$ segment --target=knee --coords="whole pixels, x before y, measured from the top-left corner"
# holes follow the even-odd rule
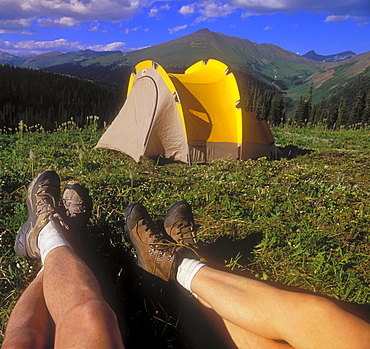
[[[326,331],[331,334],[335,333],[336,339],[340,338],[343,347],[363,349],[369,349],[370,337],[370,325],[353,315],[347,312],[330,300],[323,297],[308,296],[306,300],[306,314],[311,314],[312,318],[317,324],[321,324],[321,330]]]
[[[112,324],[117,322],[116,315],[107,303],[103,299],[99,298],[86,299],[83,303],[82,303],[77,306],[74,310],[76,319],[79,323],[83,323],[87,325],[90,329],[96,326],[100,326],[103,321],[106,325]]]
[[[336,308],[335,304],[329,300],[323,297],[312,295],[308,295],[306,298],[305,304],[308,308],[309,309],[314,312],[320,313],[325,312],[323,313],[330,314]]]
[[[91,298],[85,300],[77,305],[66,314],[62,321],[57,324],[56,341],[58,347],[72,347],[78,343],[80,347],[89,347],[93,344],[97,347],[111,347],[118,348],[123,347],[122,340],[116,316],[114,312],[104,300],[100,298]]]
[[[46,338],[36,330],[31,328],[18,328],[14,331],[5,333],[5,337],[3,343],[1,347],[3,349],[8,349],[29,348],[44,348],[46,344]]]

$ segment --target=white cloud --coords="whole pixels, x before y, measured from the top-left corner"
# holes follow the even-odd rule
[[[159,11],[159,8],[154,7],[156,8],[152,8],[149,10],[148,17],[151,18],[156,17]]]
[[[96,51],[115,51],[120,50],[122,51],[126,49],[126,44],[123,42],[114,42],[107,44],[93,45],[86,47],[89,49]]]
[[[124,32],[126,33],[124,34],[129,34],[131,32],[136,32],[141,29],[141,26],[137,26],[139,27],[130,28],[126,28]]]
[[[119,22],[128,20],[145,8],[149,18],[161,19],[165,11],[170,10],[170,6],[173,2],[166,3],[147,0],[0,0],[0,34],[11,33],[34,34],[37,27],[64,28],[81,28],[80,23],[87,23],[89,32],[107,32],[108,25],[104,30],[102,22]],[[292,13],[296,11],[306,11],[316,14],[321,13],[326,15],[325,23],[330,24],[336,22],[351,20],[356,21],[360,27],[370,24],[370,0],[233,0],[204,0],[187,2],[180,0],[178,13],[184,17],[197,16],[192,24],[228,17],[237,9],[242,9],[241,18],[245,19],[251,16],[277,12]],[[39,53],[54,50],[66,51],[88,48],[85,44],[77,41],[69,42],[62,39],[54,41],[24,41],[11,45],[5,45],[5,41],[0,41],[0,51],[3,46],[5,51],[13,50],[15,55],[26,50],[25,46],[29,45],[28,52],[32,50]],[[102,47],[117,47],[121,50],[128,50],[123,42],[109,44],[110,46],[102,45]],[[172,34],[187,28],[189,24],[174,27],[167,30]],[[126,34],[137,31],[139,27],[125,30]],[[266,26],[263,30],[271,30],[272,26]]]
[[[196,24],[202,23],[203,22],[208,21],[211,19],[205,16],[200,16],[196,18],[194,22]]]
[[[185,5],[180,8],[179,13],[183,15],[184,16],[189,16],[195,13],[196,8],[196,4],[194,2],[193,4],[187,5]]]
[[[41,54],[46,52],[55,51],[65,52],[82,50],[89,49],[97,51],[109,51],[126,50],[126,44],[123,42],[113,42],[108,44],[92,45],[88,45],[80,41],[69,41],[63,38],[51,41],[43,41],[27,40],[21,41],[14,43],[8,41],[4,41],[0,40],[0,51],[4,50],[9,53],[16,55],[31,54]]]
[[[21,21],[26,21],[28,24],[27,28],[31,28],[32,22],[35,21],[38,25],[46,27],[71,27],[83,22],[88,22],[97,20],[114,22],[128,20],[135,14],[139,12],[141,8],[149,6],[149,0],[51,0],[0,0],[1,4],[0,19],[0,29],[6,32],[13,31],[11,32],[22,31],[25,27]],[[9,30],[7,22],[11,21],[15,24],[18,23],[18,26],[13,25]]]
[[[246,19],[252,16],[256,15],[256,14],[249,12],[243,12],[242,11],[241,16],[242,19]]]
[[[233,13],[237,9],[227,3],[223,2],[205,2],[207,3],[191,4],[188,8],[184,8],[184,6],[180,9],[180,13],[184,15],[188,14],[190,15],[192,11],[200,14],[195,20],[194,23],[197,24],[207,21],[212,21],[218,18],[224,18],[228,16]]]
[[[347,19],[351,17],[347,15],[340,15],[342,16],[336,15],[338,16],[334,15],[329,15],[331,16],[327,16],[325,20],[323,21],[328,23],[331,22],[339,22],[347,20]]]
[[[49,17],[73,17],[77,21],[105,20],[110,21],[114,21],[128,19],[131,15],[139,10],[141,6],[146,6],[146,0],[127,0],[123,1],[119,0],[87,0],[83,1],[73,0],[60,0],[56,1],[40,0],[14,0],[19,3],[19,5],[23,12],[37,16],[43,15]]]
[[[321,13],[326,13],[335,16],[370,16],[370,9],[369,0],[322,0],[230,0],[229,3],[233,6],[255,13],[261,14],[281,12],[287,12],[304,11],[316,14]]]
[[[267,26],[262,29],[266,31],[272,30],[272,26]]]
[[[13,44],[14,49],[23,50],[28,50],[36,52],[45,52],[53,50],[61,51],[78,50],[84,49],[87,47],[80,42],[81,41],[76,41],[72,42],[65,39],[59,39],[51,41],[43,41],[27,40],[18,42]]]
[[[34,32],[33,28],[32,30],[31,28],[31,24],[32,20],[30,19],[20,19],[14,20],[16,19],[5,20],[1,20],[0,18],[0,33],[20,33],[24,34],[28,32],[30,34]]]
[[[96,21],[95,21],[91,23],[88,29],[88,31],[93,32],[98,32],[100,27],[100,23]]]
[[[148,0],[0,0],[1,5],[0,16],[0,32],[23,33],[35,31],[37,25],[47,27],[73,27],[83,22],[103,21],[116,22],[128,20],[147,7],[149,17],[160,18],[163,11],[171,9],[169,3],[159,6],[159,2]],[[184,0],[180,0],[180,8],[179,13],[184,16],[198,14],[197,22],[228,16],[237,8],[247,11],[242,15],[243,19],[251,15],[281,12],[289,13],[297,11],[304,11],[316,14],[320,13],[327,14],[326,23],[352,18],[361,24],[366,24],[370,19],[370,9],[369,0],[244,0],[221,0],[217,1],[207,0],[186,3]],[[93,27],[89,30],[97,30],[97,27]]]
[[[187,28],[188,26],[186,23],[185,25],[177,26],[173,28],[169,28],[168,30],[170,34],[173,34],[181,30],[183,30]]]
[[[170,8],[169,4],[166,3],[166,4],[159,7],[154,7],[149,10],[148,17],[150,18],[154,18],[161,19],[162,12],[165,10],[169,10]]]
[[[214,2],[208,4],[199,10],[199,11],[203,17],[208,18],[213,18],[226,17],[232,13],[235,9],[235,8],[226,3],[214,3]]]
[[[329,17],[328,15],[324,21],[324,22],[328,23],[337,22],[342,22],[347,20],[350,19],[357,21],[359,26],[363,26],[367,25],[370,21],[370,18],[365,17],[361,16],[353,16],[345,15],[338,16],[340,15],[334,16],[336,15],[330,15]]]
[[[72,27],[76,26],[78,23],[77,21],[70,17],[63,17],[55,19],[49,18],[41,18],[37,20],[38,25],[41,27],[57,27],[61,28]]]

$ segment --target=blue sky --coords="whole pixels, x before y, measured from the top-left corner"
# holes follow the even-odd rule
[[[90,49],[99,51],[112,50],[130,51],[166,42],[192,33],[206,27],[212,31],[251,40],[258,43],[267,43],[277,45],[289,51],[303,54],[310,50],[315,50],[318,54],[327,55],[351,50],[359,54],[370,50],[370,0],[228,0],[218,1],[208,0],[190,1],[108,0],[0,0],[0,50],[16,55],[37,54],[52,51],[64,52]]]

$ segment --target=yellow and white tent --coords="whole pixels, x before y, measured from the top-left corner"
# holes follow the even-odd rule
[[[208,162],[218,159],[238,159],[243,160],[265,156],[274,157],[276,149],[272,135],[266,121],[258,119],[256,114],[243,111],[239,108],[240,98],[238,87],[234,76],[224,63],[211,59],[195,63],[182,74],[169,74],[158,64],[149,60],[137,64],[129,80],[128,93],[125,104],[99,141],[95,148],[107,148],[121,151],[129,155],[136,161],[140,161],[142,156],[153,157],[160,155],[172,160],[191,163],[196,162]]]

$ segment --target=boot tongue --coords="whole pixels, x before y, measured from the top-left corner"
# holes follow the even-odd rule
[[[37,193],[38,198],[37,202],[37,206],[39,206],[39,214],[52,213],[55,211],[56,203],[52,193],[47,192],[49,191],[44,190]]]

